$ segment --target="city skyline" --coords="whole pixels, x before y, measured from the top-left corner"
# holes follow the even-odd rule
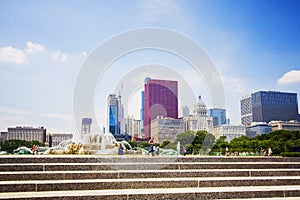
[[[19,1],[0,1],[1,28],[0,37],[0,71],[2,75],[0,81],[0,130],[4,131],[8,128],[20,125],[45,126],[50,132],[77,132],[74,123],[72,102],[74,87],[77,77],[83,63],[98,45],[115,35],[129,30],[146,27],[157,27],[177,31],[191,38],[203,47],[215,65],[223,82],[226,100],[225,106],[227,117],[231,119],[232,124],[240,124],[240,98],[256,91],[272,91],[293,92],[298,94],[298,103],[300,96],[300,28],[300,2],[291,0],[285,1],[221,1],[111,1],[107,2],[99,1],[45,1],[39,2],[30,0],[25,2]],[[122,79],[129,72],[142,65],[153,66],[163,65],[167,68],[171,68],[182,77],[191,88],[195,96],[189,96],[191,102],[189,107],[193,106],[200,94],[206,102],[208,108],[213,108],[210,94],[204,80],[195,75],[190,64],[180,58],[163,51],[145,50],[131,53],[116,60],[105,73],[100,81],[106,86],[96,88],[94,106],[97,119],[93,119],[93,126],[98,123],[106,127],[106,98],[112,91],[118,91]],[[172,79],[179,77],[168,73],[148,73],[145,69],[134,78],[135,90],[129,94],[127,114],[140,118],[140,95],[143,85],[143,79],[148,76],[154,79]],[[187,96],[184,90],[179,88],[179,97]],[[130,83],[124,81],[124,88]],[[179,104],[179,108],[185,105]],[[178,85],[182,84],[179,79]]]

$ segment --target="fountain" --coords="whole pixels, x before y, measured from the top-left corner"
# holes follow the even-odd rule
[[[51,148],[47,150],[44,154],[100,154],[104,154],[117,155],[119,148],[122,148],[124,154],[147,154],[147,150],[140,148],[133,148],[128,142],[124,140],[120,142],[117,141],[114,136],[110,133],[89,133],[83,135],[79,141],[79,142],[75,143],[72,139],[63,141],[57,146]]]
[[[117,154],[118,144],[118,143],[114,137],[111,133],[104,133],[106,134],[101,133],[99,134],[86,134],[82,136],[81,142],[86,145],[87,145],[87,148],[91,155],[92,154]]]
[[[148,155],[148,150],[139,147],[133,148],[128,142],[124,140],[120,142],[117,141],[114,136],[110,133],[89,133],[83,135],[79,141],[75,143],[72,139],[67,140],[63,141],[58,145],[54,147],[49,148],[44,154],[57,154],[61,155],[66,154],[96,154],[117,155],[119,148],[123,148],[123,154],[129,154],[134,155],[138,154],[143,155]],[[160,149],[160,155],[178,155],[180,152],[180,142],[177,146],[177,151],[170,149]]]
[[[177,154],[180,155],[180,141],[178,141],[177,146]]]
[[[119,144],[111,133],[95,133],[91,134],[89,133],[83,135],[79,142],[75,143],[72,139],[63,141],[57,146],[51,148],[44,153],[45,154],[117,154],[118,148],[118,144]]]

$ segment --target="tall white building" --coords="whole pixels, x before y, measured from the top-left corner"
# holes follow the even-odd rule
[[[244,125],[238,125],[224,124],[219,126],[218,126],[213,129],[213,135],[214,135],[216,139],[218,139],[222,136],[224,136],[226,137],[226,141],[230,141],[235,138],[238,138],[242,136],[246,136],[246,130]]]
[[[46,140],[46,129],[43,127],[39,127],[35,128],[30,126],[26,126],[22,127],[20,126],[18,126],[14,128],[8,128],[7,136],[7,140],[17,140],[36,141],[40,141],[38,142],[44,143]]]
[[[202,131],[207,131],[208,133],[212,133],[213,131],[213,118],[208,116],[207,113],[207,109],[205,104],[201,98],[201,96],[199,96],[197,104],[194,106],[193,110],[193,114],[188,117],[183,117],[185,131],[195,131],[193,132]]]

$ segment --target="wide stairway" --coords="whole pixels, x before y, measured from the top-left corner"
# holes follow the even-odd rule
[[[210,199],[300,199],[300,158],[260,157],[200,157],[192,156],[180,157],[172,156],[168,157],[162,156],[156,157],[138,156],[34,156],[0,156],[0,199],[127,199]]]

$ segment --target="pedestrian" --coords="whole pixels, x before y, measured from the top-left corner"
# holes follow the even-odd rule
[[[38,156],[39,152],[39,146],[37,144],[35,147],[35,154],[37,154]]]
[[[151,137],[149,141],[148,142],[150,145],[148,155],[151,153],[153,157],[154,155],[154,146],[153,148],[154,142],[154,137]]]
[[[123,155],[123,148],[122,143],[119,143],[118,153],[119,155]]]
[[[230,148],[226,147],[226,156],[229,156],[229,149]]]
[[[158,145],[156,148],[156,152],[157,156],[160,154],[160,150]]]
[[[265,156],[267,156],[267,151],[264,149],[262,149],[262,154]]]
[[[34,144],[32,147],[32,155],[36,154],[35,153],[36,146]]]
[[[268,156],[272,156],[272,150],[269,146],[268,152]]]
[[[183,146],[183,155],[186,156],[187,150],[186,152],[186,148],[187,147]]]

